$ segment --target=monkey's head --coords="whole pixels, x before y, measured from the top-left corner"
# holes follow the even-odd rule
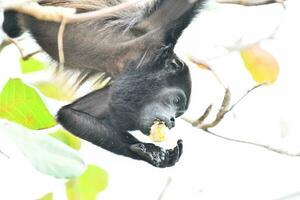
[[[126,122],[118,125],[128,130],[141,130],[144,134],[149,135],[151,127],[155,121],[159,121],[164,122],[169,129],[173,128],[175,125],[175,118],[179,117],[187,110],[189,102],[191,90],[191,83],[189,70],[186,64],[182,61],[172,52],[166,55],[162,55],[151,62],[140,67],[138,67],[135,71],[131,65],[129,71],[125,70],[123,74],[118,78],[115,81],[112,86],[111,101],[111,108],[115,122]]]

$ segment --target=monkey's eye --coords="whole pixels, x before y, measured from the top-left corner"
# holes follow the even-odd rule
[[[173,58],[170,63],[170,65],[174,71],[175,70],[178,71],[182,71],[184,69],[185,63],[182,61],[178,59],[174,58]]]

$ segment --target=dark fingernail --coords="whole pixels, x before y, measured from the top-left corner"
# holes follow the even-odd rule
[[[182,138],[181,140],[180,138],[177,142],[177,144],[182,144],[183,142]]]

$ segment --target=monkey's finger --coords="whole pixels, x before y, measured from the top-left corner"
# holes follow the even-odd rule
[[[136,143],[138,144],[134,144],[130,146],[130,150],[131,150],[137,154],[141,157],[144,159],[142,160],[153,160],[153,156],[149,153],[148,154],[146,146],[142,143]]]
[[[183,146],[182,144],[182,140],[178,140],[177,143],[177,145],[173,148],[175,149],[171,149],[167,150],[169,156],[168,157],[168,166],[172,166],[175,165],[175,164],[179,159],[182,153]]]
[[[183,142],[181,139],[177,141],[177,145],[179,148],[179,153],[178,160],[180,158],[183,152]]]
[[[176,162],[177,162],[179,158],[180,150],[178,146],[177,145],[174,149],[170,150],[169,151],[168,166],[174,166]]]

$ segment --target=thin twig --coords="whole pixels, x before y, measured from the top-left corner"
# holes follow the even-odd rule
[[[7,46],[13,43],[8,39],[5,39],[5,41],[4,39],[0,45],[0,52]]]
[[[263,83],[255,86],[249,90],[241,97],[227,110],[225,114],[226,114],[234,109],[234,107],[240,103],[247,95],[256,89],[267,84]]]
[[[218,83],[222,85],[222,86],[226,91],[226,86],[225,85],[221,79],[215,71],[216,70],[213,70],[210,66],[209,68],[210,72],[211,72],[218,82]]]
[[[211,66],[205,61],[203,60],[198,59],[200,58],[194,58],[196,57],[189,56],[188,58],[191,62],[195,64],[200,68],[208,70],[212,73],[214,77],[222,87],[226,90],[227,87],[225,85],[221,79]]]
[[[0,154],[4,156],[8,159],[10,159],[10,157],[2,151],[0,149]]]
[[[212,107],[212,104],[208,106],[205,111],[202,115],[201,117],[200,117],[196,120],[191,122],[193,126],[198,126],[202,124],[203,122],[208,116],[211,111]]]
[[[294,199],[299,199],[300,195],[300,192],[294,192],[296,193],[289,194],[276,199],[274,200],[294,200],[292,199],[296,200]]]
[[[145,2],[145,0],[137,0],[126,2],[113,6],[94,11],[83,13],[76,13],[76,9],[56,6],[42,6],[35,2],[27,0],[20,0],[16,1],[10,2],[5,2],[0,4],[0,8],[5,10],[9,9],[18,11],[18,12],[32,16],[40,20],[56,22],[60,23],[64,18],[65,24],[86,21],[92,19],[96,19],[108,17],[114,14],[131,8],[136,7],[139,2]]]
[[[264,5],[276,3],[280,3],[282,4],[287,0],[215,0],[219,3],[228,4],[237,4],[247,6],[253,6]]]
[[[254,142],[248,141],[232,138],[226,137],[215,133],[209,130],[208,129],[215,126],[207,126],[209,125],[201,126],[202,125],[198,126],[197,127],[203,130],[207,133],[216,137],[229,141],[241,143],[255,146],[263,148],[280,154],[284,154],[284,155],[297,157],[300,156],[300,152],[296,153],[291,153],[285,150],[284,150],[270,146],[271,145],[259,144]],[[230,99],[226,99],[226,96],[231,96],[225,94],[221,108],[218,113],[216,119],[210,124],[212,125],[216,123],[217,124],[221,121],[226,114],[234,109],[247,95],[256,89],[266,84],[260,84],[255,86],[249,90],[240,98],[228,109],[223,109],[228,106],[229,100]],[[192,125],[196,124],[197,121],[194,121],[186,118],[182,118],[183,120]]]
[[[165,194],[165,193],[172,181],[172,178],[170,177],[168,177],[167,181],[163,189],[158,198],[158,200],[162,200]]]
[[[64,51],[63,38],[66,25],[66,23],[65,19],[63,19],[60,25],[57,37],[58,48],[59,62],[59,67],[62,68],[63,68],[65,62]]]
[[[257,85],[250,89],[241,97],[230,107],[229,107],[231,99],[231,94],[229,89],[228,88],[225,90],[225,94],[220,108],[217,114],[215,120],[210,123],[203,124],[203,122],[207,117],[209,114],[211,109],[210,106],[208,107],[204,113],[199,119],[195,120],[191,120],[186,118],[181,118],[192,125],[204,130],[208,130],[210,128],[217,126],[222,120],[228,112],[232,111],[235,107],[237,105],[250,93],[256,89],[266,84],[263,84],[265,83]]]
[[[141,2],[146,2],[149,0],[133,0],[135,1],[130,1],[119,4],[118,5],[105,8],[104,8],[100,10],[83,13],[71,15],[72,16],[66,16],[66,23],[71,23],[85,21],[92,19],[96,19],[103,18],[110,16],[113,14],[138,6],[136,5]]]
[[[76,13],[76,9],[70,8],[51,6],[42,6],[40,5],[36,2],[24,0],[21,0],[17,1],[12,2],[14,3],[6,2],[0,4],[0,8],[1,8],[5,10],[14,10],[19,12],[20,13],[26,14],[34,17],[37,19],[41,20],[57,22],[61,22],[63,17],[72,16]]]
[[[8,45],[12,44],[15,45],[15,46],[18,50],[22,59],[25,60],[27,60],[33,56],[39,53],[44,52],[40,49],[35,51],[31,53],[25,54],[23,48],[20,46],[18,41],[14,39],[10,38],[8,38],[6,44],[5,42],[5,46],[3,48]],[[2,48],[2,45],[1,46]]]
[[[227,112],[228,107],[229,107],[231,96],[230,90],[228,89],[226,89],[224,97],[220,108],[218,112],[214,121],[210,123],[204,124],[202,124],[198,125],[198,127],[204,130],[208,130],[206,129],[211,128],[217,126],[222,120]]]
[[[25,54],[23,49],[15,39],[9,38],[8,39],[11,43],[15,45],[15,46],[18,50],[22,58],[26,56],[24,56]]]
[[[39,53],[40,53],[44,51],[40,49],[38,50],[37,50],[24,56],[25,57],[22,57],[23,60],[27,60],[33,56]]]
[[[251,145],[260,147],[277,153],[295,157],[300,156],[300,152],[296,153],[291,153],[287,151],[273,147],[268,145],[262,144],[260,144],[253,142],[237,139],[226,137],[215,133],[210,131],[211,130],[203,130],[207,133],[209,133],[209,134],[225,140],[235,142]]]
[[[34,1],[30,0],[8,0],[10,1],[1,2],[0,4],[0,8],[4,9],[4,10],[13,8],[25,5]]]

